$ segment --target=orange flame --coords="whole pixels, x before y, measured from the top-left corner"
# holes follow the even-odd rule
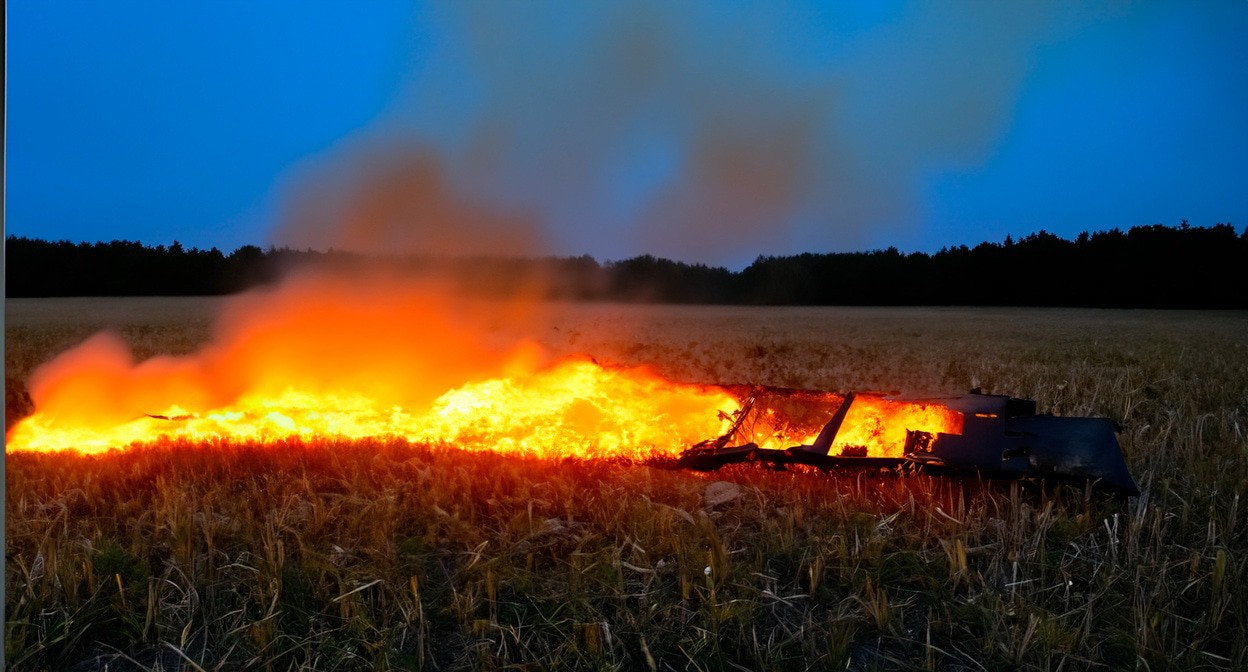
[[[7,450],[76,450],[88,453],[167,439],[273,440],[287,438],[397,436],[416,442],[445,442],[461,448],[546,457],[627,457],[673,456],[697,441],[724,433],[742,402],[725,387],[673,383],[646,369],[603,366],[583,357],[548,362],[537,344],[504,337],[492,324],[500,320],[499,305],[475,306],[434,288],[383,282],[350,285],[304,275],[275,288],[241,295],[229,300],[210,344],[192,355],[155,357],[136,364],[129,348],[115,335],[100,333],[36,370],[28,384],[37,411],[17,424],[6,438]],[[859,397],[850,411],[831,453],[839,454],[845,446],[866,446],[869,456],[900,456],[906,429],[961,431],[961,415],[942,407]],[[772,427],[758,443],[767,449],[811,442],[830,412],[780,431]],[[520,306],[505,306],[503,315],[510,323],[524,317]]]
[[[902,458],[908,429],[933,433],[961,434],[963,425],[963,414],[938,404],[894,400],[885,397],[859,394],[855,398],[835,437],[828,454],[834,456],[879,457]],[[731,438],[733,443],[753,442],[763,449],[780,450],[798,445],[814,443],[824,425],[845,400],[842,396],[830,393],[800,392],[789,391],[781,401],[778,408],[773,400],[766,398],[755,411],[756,418]]]
[[[299,277],[275,289],[244,294],[229,301],[210,344],[194,355],[155,357],[136,364],[128,347],[115,335],[100,333],[36,370],[28,384],[37,411],[14,427],[7,438],[7,450],[75,449],[88,453],[166,438],[206,439],[214,437],[263,440],[290,437],[347,437],[394,435],[421,442],[449,442],[461,447],[546,456],[641,456],[676,453],[687,444],[724,430],[722,416],[738,408],[738,400],[721,388],[672,383],[647,370],[601,366],[585,358],[544,363],[542,350],[534,343],[505,339],[489,324],[500,320],[499,305],[474,306],[426,284],[404,286],[393,281],[347,285],[313,277]],[[512,322],[523,318],[521,305],[506,305],[502,317]]]
[[[856,397],[837,435],[830,451],[831,455],[841,455],[848,448],[855,447],[866,448],[866,457],[902,457],[907,430],[918,430],[933,433],[961,434],[963,417],[961,413],[936,404],[897,401],[884,398],[860,395]]]

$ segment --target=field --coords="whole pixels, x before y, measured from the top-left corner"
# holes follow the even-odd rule
[[[891,390],[913,395],[961,393],[970,388],[1034,398],[1043,412],[1113,417],[1142,496],[1121,502],[1078,487],[988,483],[915,476],[778,472],[742,467],[702,475],[623,463],[502,459],[445,445],[412,445],[393,439],[272,445],[161,445],[94,456],[17,453],[6,457],[6,656],[10,669],[411,669],[853,669],[1248,669],[1248,457],[1248,315],[1223,313],[1011,309],[755,308],[557,304],[543,307],[538,338],[555,353],[588,353],[606,362],[650,365],[672,379],[694,382],[746,382],[837,390]],[[36,365],[103,326],[116,327],[143,355],[189,352],[208,337],[213,299],[8,300],[6,307],[6,419],[28,413],[21,382]]]

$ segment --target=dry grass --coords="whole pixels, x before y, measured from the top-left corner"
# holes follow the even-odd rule
[[[508,460],[392,441],[248,446],[167,445],[97,457],[25,454],[8,456],[6,653],[11,669],[557,669],[1243,669],[1248,667],[1248,531],[1241,505],[1248,482],[1248,320],[1241,314],[935,309],[765,309],[554,305],[542,338],[556,352],[585,351],[616,362],[647,363],[680,380],[947,393],[974,387],[1036,399],[1043,410],[1114,417],[1126,426],[1120,437],[1143,496],[1118,503],[1075,489],[876,475],[779,472],[743,468],[702,475],[624,464]],[[110,320],[145,353],[187,351],[206,336],[206,316],[147,299],[92,306],[93,315],[64,319],[64,306],[33,302],[8,307],[6,392],[39,361]]]

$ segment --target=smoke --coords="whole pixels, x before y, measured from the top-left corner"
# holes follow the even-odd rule
[[[1006,129],[1035,48],[1072,30],[1086,17],[1049,3],[905,4],[867,10],[841,5],[800,7],[768,3],[726,7],[721,3],[454,3],[419,16],[420,44],[406,98],[377,126],[324,159],[331,169],[293,187],[276,242],[307,246],[455,253],[588,253],[614,259],[645,253],[701,262],[738,264],[758,254],[851,249],[917,221],[923,176],[935,168],[970,167],[984,161]]]
[[[302,176],[275,237],[284,244],[298,248],[337,249],[376,254],[418,254],[434,256],[511,256],[536,253],[545,247],[536,218],[508,209],[496,208],[457,192],[437,154],[427,149],[409,145],[358,147],[351,156],[341,157],[338,164],[317,167]]]

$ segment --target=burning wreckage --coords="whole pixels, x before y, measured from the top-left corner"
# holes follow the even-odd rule
[[[769,463],[779,469],[791,464],[809,465],[823,469],[902,468],[947,475],[972,475],[1008,479],[1041,478],[1070,482],[1090,482],[1096,487],[1122,495],[1140,494],[1128,470],[1116,434],[1120,429],[1115,421],[1106,418],[1057,416],[1037,413],[1034,400],[982,393],[977,389],[958,397],[904,400],[878,393],[850,393],[844,396],[823,392],[760,386],[738,386],[734,391],[743,399],[741,408],[730,416],[731,426],[722,436],[697,443],[680,455],[675,466],[696,470],[713,470],[728,464],[747,462]],[[811,442],[785,446],[790,437],[814,437]]]
[[[264,442],[275,437],[398,437],[415,442],[444,442],[468,449],[546,457],[621,458],[667,467],[711,470],[730,463],[757,462],[774,466],[803,465],[826,469],[874,469],[1091,482],[1096,487],[1128,495],[1138,494],[1116,438],[1117,425],[1110,419],[1037,415],[1035,401],[977,392],[946,398],[908,399],[877,393],[837,393],[758,386],[677,384],[643,369],[602,366],[588,358],[570,358],[520,377],[489,379],[453,388],[422,410],[379,404],[367,393],[320,394],[291,391],[278,395],[248,394],[230,406],[193,413],[175,405],[160,413],[126,420],[127,407],[162,397],[165,391],[197,388],[180,377],[186,367],[172,369],[177,386],[148,375],[134,375],[135,390],[98,384],[94,368],[86,367],[85,382],[49,387],[59,394],[40,400],[37,411],[6,433],[6,450],[76,450],[93,453],[166,438],[196,441],[213,437]],[[75,415],[75,411],[98,406],[115,412],[109,413]],[[719,437],[701,441],[680,453],[680,447],[716,433]]]

